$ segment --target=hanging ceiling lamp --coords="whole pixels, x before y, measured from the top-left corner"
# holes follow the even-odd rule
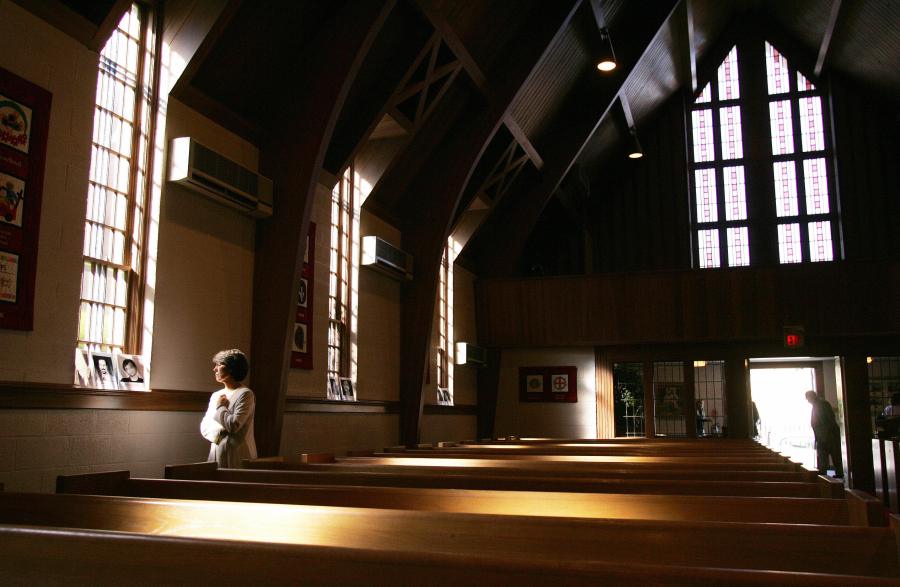
[[[604,72],[609,72],[613,70],[617,67],[617,64],[610,37],[608,28],[602,28],[600,31],[601,43],[597,63],[597,69]]]
[[[643,157],[643,153],[642,148],[638,140],[635,129],[633,127],[629,129],[630,139],[629,146],[628,157],[632,159],[638,159]]]

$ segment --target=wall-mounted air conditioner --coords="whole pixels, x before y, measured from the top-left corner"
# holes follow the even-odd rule
[[[412,256],[388,242],[376,236],[363,236],[362,241],[362,265],[379,271],[396,279],[409,280],[413,278],[413,260]]]
[[[204,146],[189,137],[180,137],[172,140],[169,155],[169,181],[179,184],[207,196],[220,203],[241,211],[255,218],[265,218],[272,215],[273,207],[273,185],[271,180],[251,171]]]
[[[467,342],[456,342],[456,349],[455,363],[458,365],[465,365],[477,367],[483,367],[487,366],[487,349]]]

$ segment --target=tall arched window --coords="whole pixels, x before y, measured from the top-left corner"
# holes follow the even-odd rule
[[[86,212],[77,347],[91,351],[137,353],[141,351],[143,288],[146,281],[148,213],[148,197],[151,187],[151,150],[153,111],[158,81],[154,71],[156,43],[155,19],[149,5],[136,2],[124,15],[100,53],[92,141],[92,150]]]
[[[690,108],[689,144],[694,266],[701,268],[834,260],[837,225],[830,143],[820,90],[767,41],[743,41],[730,49],[710,80],[696,96]]]

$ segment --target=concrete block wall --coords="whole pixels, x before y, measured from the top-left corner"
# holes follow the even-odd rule
[[[94,410],[0,410],[0,481],[8,492],[54,492],[57,475],[128,469],[134,477],[163,477],[165,465],[171,464],[206,461],[209,444],[199,435],[199,423],[203,413],[181,412]]]
[[[329,452],[339,456],[344,456],[347,450],[357,450],[380,449],[399,443],[399,415],[392,414],[286,413],[284,417],[280,455],[288,455],[306,452]]]

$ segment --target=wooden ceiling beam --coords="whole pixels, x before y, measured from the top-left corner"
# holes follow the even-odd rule
[[[415,0],[415,3],[432,24],[453,53],[462,63],[465,71],[483,94],[488,95],[490,90],[487,77],[470,53],[467,48],[451,25],[439,14],[431,0]]]
[[[309,66],[285,88],[291,109],[282,113],[283,124],[278,130],[279,134],[261,148],[261,171],[273,179],[275,188],[273,217],[258,224],[254,262],[253,313],[251,334],[253,363],[250,383],[256,395],[256,438],[260,456],[271,456],[279,453],[287,378],[295,318],[297,293],[300,283],[306,239],[323,161],[341,110],[364,61],[378,34],[395,5],[395,0],[346,4],[306,46]]]
[[[362,67],[360,74],[352,87],[335,129],[324,163],[325,169],[338,176],[349,166],[385,115],[390,112],[399,112],[394,109],[398,88],[402,88],[408,83],[412,70],[405,64],[414,59],[416,64],[432,45],[434,37],[430,28],[413,8],[399,3],[386,23]],[[403,125],[403,118],[392,114],[395,119]],[[406,127],[409,132],[414,128],[411,123]]]
[[[194,12],[184,18],[192,21],[189,26],[183,26],[175,33],[171,33],[171,39],[166,39],[171,45],[172,50],[188,61],[177,80],[172,87],[170,95],[180,100],[189,93],[189,88],[193,88],[192,83],[197,73],[216,45],[221,39],[231,22],[242,6],[244,0],[224,0],[228,3],[221,7],[216,6],[216,10],[204,12],[200,18],[195,18]],[[183,29],[188,30],[182,34]]]
[[[839,17],[842,5],[842,0],[833,0],[828,22],[822,38],[818,53],[817,60],[814,69],[814,74],[817,78],[821,77]]]
[[[481,276],[507,276],[515,273],[517,261],[521,255],[528,238],[545,206],[604,118],[617,103],[621,88],[625,87],[651,46],[678,12],[680,2],[672,0],[666,5],[672,7],[656,23],[645,13],[634,19],[643,27],[642,32],[633,29],[627,42],[619,43],[624,50],[619,53],[620,60],[629,53],[638,56],[613,88],[608,87],[611,82],[600,82],[600,96],[594,91],[573,92],[575,101],[560,110],[569,113],[564,124],[559,124],[557,134],[544,142],[550,146],[545,151],[545,164],[541,181],[525,186],[522,193],[508,195],[494,210],[466,248],[466,255],[476,260]]]
[[[507,58],[497,60],[491,79],[493,99],[485,100],[470,89],[467,84],[456,83],[439,105],[429,124],[416,136],[441,135],[410,181],[401,201],[403,248],[415,258],[415,276],[402,292],[400,359],[405,371],[400,381],[401,423],[401,442],[414,445],[419,439],[424,398],[422,391],[431,342],[430,338],[442,255],[451,224],[459,209],[465,187],[479,160],[503,122],[521,88],[561,32],[568,25],[581,0],[565,2],[539,3],[534,11],[522,16],[515,35],[504,52]],[[446,121],[448,115],[455,119],[450,128],[440,128]],[[436,28],[449,28],[446,23],[436,22]]]
[[[529,158],[534,167],[539,170],[543,167],[543,159],[527,135],[514,118],[510,112],[504,118],[504,123],[506,127],[522,148]]]
[[[103,20],[98,26],[94,35],[88,44],[88,47],[97,52],[101,51],[103,47],[117,26],[123,15],[130,10],[132,0],[117,0],[114,4]]]
[[[602,30],[607,28],[607,23],[605,15],[603,11],[602,4],[602,0],[590,0],[590,6],[595,20],[597,25],[598,30]]]
[[[698,88],[697,73],[697,57],[694,26],[694,0],[685,0],[685,11],[686,15],[685,22],[685,29],[687,50],[685,55],[688,60],[688,69],[690,76],[691,91],[696,92]]]

